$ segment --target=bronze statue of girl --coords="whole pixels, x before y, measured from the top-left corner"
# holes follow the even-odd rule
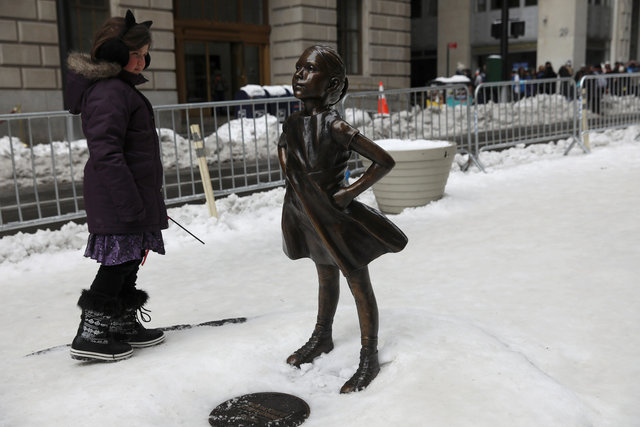
[[[297,367],[333,350],[332,325],[339,298],[339,272],[345,276],[356,303],[361,333],[360,363],[356,372],[341,388],[341,394],[365,389],[379,372],[377,344],[378,334],[378,310],[368,271],[368,264],[383,253],[401,251],[407,243],[407,237],[379,211],[353,200],[394,168],[394,162],[389,154],[342,119],[332,107],[345,96],[348,86],[344,63],[335,50],[325,46],[313,46],[306,49],[298,59],[292,81],[294,95],[302,101],[302,110],[291,114],[286,120],[278,145],[279,160],[286,177],[286,191],[283,205],[282,226],[284,251],[290,259],[311,258],[316,265],[319,283],[318,313],[316,326],[308,342],[290,356],[286,362]],[[352,150],[371,160],[372,164],[352,185],[346,181],[345,174]]]

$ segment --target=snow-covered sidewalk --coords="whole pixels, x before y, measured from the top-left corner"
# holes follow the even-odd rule
[[[562,156],[562,144],[506,150],[483,157],[489,173],[452,173],[443,200],[390,217],[410,237],[407,249],[372,262],[370,270],[380,309],[381,373],[366,391],[340,396],[339,388],[357,368],[359,343],[357,318],[353,300],[345,284],[334,328],[335,350],[297,371],[284,363],[287,356],[307,339],[315,321],[317,287],[314,266],[309,260],[289,261],[281,251],[280,220],[282,188],[242,198],[232,196],[218,201],[219,220],[211,219],[204,204],[172,209],[170,215],[207,242],[205,247],[173,225],[166,233],[167,256],[150,255],[139,276],[139,286],[149,291],[154,327],[246,315],[247,323],[169,332],[165,345],[137,351],[132,359],[112,364],[83,364],[69,358],[68,347],[38,356],[24,357],[33,351],[71,341],[81,314],[75,305],[81,289],[90,285],[98,265],[82,257],[86,227],[71,224],[58,231],[0,238],[0,341],[0,425],[5,426],[206,426],[208,413],[219,403],[242,394],[266,391],[293,393],[309,403],[312,415],[303,426],[490,426],[603,426],[630,427],[640,425],[640,363],[640,216],[640,128],[592,136],[593,153]],[[372,192],[366,192],[362,201],[375,204]]]

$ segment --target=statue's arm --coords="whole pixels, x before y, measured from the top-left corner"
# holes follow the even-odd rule
[[[395,165],[393,158],[383,149],[372,141],[359,133],[352,138],[349,147],[350,149],[367,158],[372,161],[370,167],[352,184],[337,191],[333,196],[336,204],[342,208],[346,207],[350,202],[378,181],[390,171]]]
[[[286,172],[287,149],[286,148],[286,137],[285,133],[281,133],[278,145],[278,157],[281,168],[283,172]]]

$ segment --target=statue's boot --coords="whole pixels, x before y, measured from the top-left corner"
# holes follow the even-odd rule
[[[379,373],[380,369],[378,358],[377,344],[370,344],[368,345],[363,345],[360,354],[360,362],[358,368],[354,374],[341,388],[340,393],[348,393],[360,391],[367,387]],[[378,340],[369,340],[370,343]]]
[[[328,329],[317,325],[309,340],[300,348],[288,357],[286,362],[291,365],[299,368],[301,364],[310,363],[321,354],[330,352],[334,347],[332,339],[332,332],[330,328]]]

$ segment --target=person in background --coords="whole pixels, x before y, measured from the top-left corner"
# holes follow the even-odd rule
[[[226,92],[228,87],[221,70],[218,68],[216,68],[213,73],[212,81],[211,82],[212,100],[215,102],[224,101],[226,97]],[[224,107],[218,107],[217,112],[220,114],[224,114],[226,110]]]
[[[542,77],[544,79],[554,79],[558,77],[550,61],[547,61],[544,66],[544,71]],[[543,88],[542,92],[548,94],[554,94],[556,91],[556,82],[546,82],[543,84]]]
[[[525,82],[527,79],[527,74],[524,67],[520,66],[517,70],[514,70],[514,74],[512,80],[516,83],[514,86],[514,100],[518,100],[526,96],[526,92],[527,88]]]
[[[513,99],[514,101],[518,101],[520,99],[521,95],[520,76],[517,69],[512,69],[511,77],[511,81],[514,82],[512,88]]]
[[[477,69],[475,73],[474,84],[474,90],[480,85],[486,81],[486,64]],[[480,89],[477,95],[476,103],[480,104],[484,104],[485,100],[485,90]]]
[[[483,65],[482,68],[478,68],[475,73],[474,86],[475,87],[476,87],[485,82],[486,78],[486,65]]]
[[[628,93],[636,96],[640,96],[640,78],[630,78],[629,86],[629,91]],[[640,72],[640,64],[636,61],[632,60],[625,63],[626,73],[636,73]]]
[[[625,73],[626,71],[624,64],[621,62],[616,62],[615,65],[615,73]]]
[[[604,74],[612,74],[616,72],[612,69],[610,63],[605,63]]]
[[[574,99],[575,95],[575,86],[573,81],[562,81],[560,84],[560,92],[566,99],[570,101]],[[570,63],[562,65],[558,71],[558,77],[565,79],[572,77],[572,72],[571,68]]]
[[[593,113],[599,116],[601,113],[601,99],[607,89],[607,82],[603,74],[601,64],[596,63],[592,66],[589,74],[596,77],[585,79],[585,85],[588,107]]]
[[[85,255],[101,264],[90,288],[82,291],[77,305],[82,309],[80,325],[71,345],[71,357],[80,360],[115,361],[131,357],[133,348],[146,347],[161,343],[166,338],[161,330],[144,328],[137,317],[137,311],[148,316],[143,310],[149,294],[135,287],[138,269],[149,250],[165,254],[161,230],[167,228],[168,217],[161,188],[163,173],[157,136],[151,104],[136,86],[148,81],[140,74],[150,63],[151,21],[136,23],[132,11],[127,11],[125,18],[111,17],[95,34],[91,54],[73,53],[68,58],[69,72],[65,94],[69,112],[80,114],[90,156],[84,168],[84,198],[89,234]]]
[[[629,82],[627,78],[622,77],[618,76],[612,76],[607,78],[608,89],[610,94],[616,96],[624,96],[629,88],[627,87]],[[624,68],[620,62],[615,62],[612,68],[611,66],[609,71],[604,74],[614,74],[625,73]]]
[[[226,96],[225,93],[227,89],[227,85],[225,80],[220,69],[215,69],[213,74],[212,87],[213,97],[213,101],[224,101]]]
[[[574,76],[574,81],[575,81],[578,88],[580,88],[581,80],[584,76],[589,74],[589,70],[586,65],[583,64],[576,72]]]
[[[535,96],[536,92],[536,85],[531,83],[530,81],[534,79],[533,72],[535,70],[529,69],[525,69],[524,72],[524,80],[529,82],[529,84],[525,84],[525,96],[528,97]]]

